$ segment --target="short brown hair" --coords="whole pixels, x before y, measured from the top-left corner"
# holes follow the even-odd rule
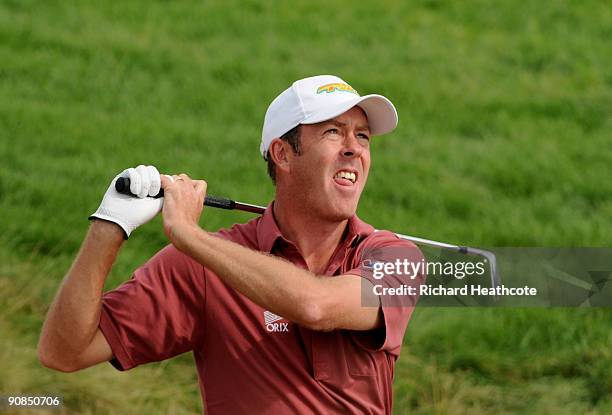
[[[295,154],[299,155],[301,154],[300,143],[300,138],[301,132],[300,125],[298,125],[281,136],[280,139],[289,143],[291,146]],[[276,184],[276,177],[275,164],[271,157],[266,154],[267,168],[268,174],[272,180],[273,183]]]

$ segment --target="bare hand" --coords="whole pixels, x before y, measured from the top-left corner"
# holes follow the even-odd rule
[[[202,212],[204,199],[206,194],[207,184],[204,180],[193,180],[185,174],[180,174],[171,177],[163,175],[161,177],[161,185],[164,190],[164,199],[162,213],[164,225],[164,231],[172,243],[176,246],[180,245],[182,237],[186,236],[188,230],[198,226],[198,222]]]

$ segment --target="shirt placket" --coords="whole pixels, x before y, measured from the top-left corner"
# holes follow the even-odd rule
[[[319,381],[338,378],[343,374],[345,366],[344,350],[341,345],[337,344],[338,340],[338,335],[337,331],[327,332],[311,331],[311,350],[313,365],[314,378]],[[348,248],[353,239],[350,241],[342,243],[336,251],[326,270],[325,275],[331,277],[337,273],[348,254]]]

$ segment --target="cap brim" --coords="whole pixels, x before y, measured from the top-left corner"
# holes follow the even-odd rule
[[[386,97],[375,94],[371,94],[351,100],[348,100],[334,106],[323,108],[312,114],[301,122],[301,124],[313,124],[321,122],[337,117],[355,106],[359,106],[365,113],[368,120],[370,131],[372,135],[379,135],[386,134],[392,131],[396,128],[398,121],[397,111],[392,103]]]

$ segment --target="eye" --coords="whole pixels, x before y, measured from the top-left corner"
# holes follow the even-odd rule
[[[339,132],[340,131],[336,128],[331,128],[327,130],[326,129],[325,134],[338,134]]]
[[[361,140],[364,140],[368,142],[370,141],[370,137],[366,134],[364,133],[360,133],[356,136]]]

